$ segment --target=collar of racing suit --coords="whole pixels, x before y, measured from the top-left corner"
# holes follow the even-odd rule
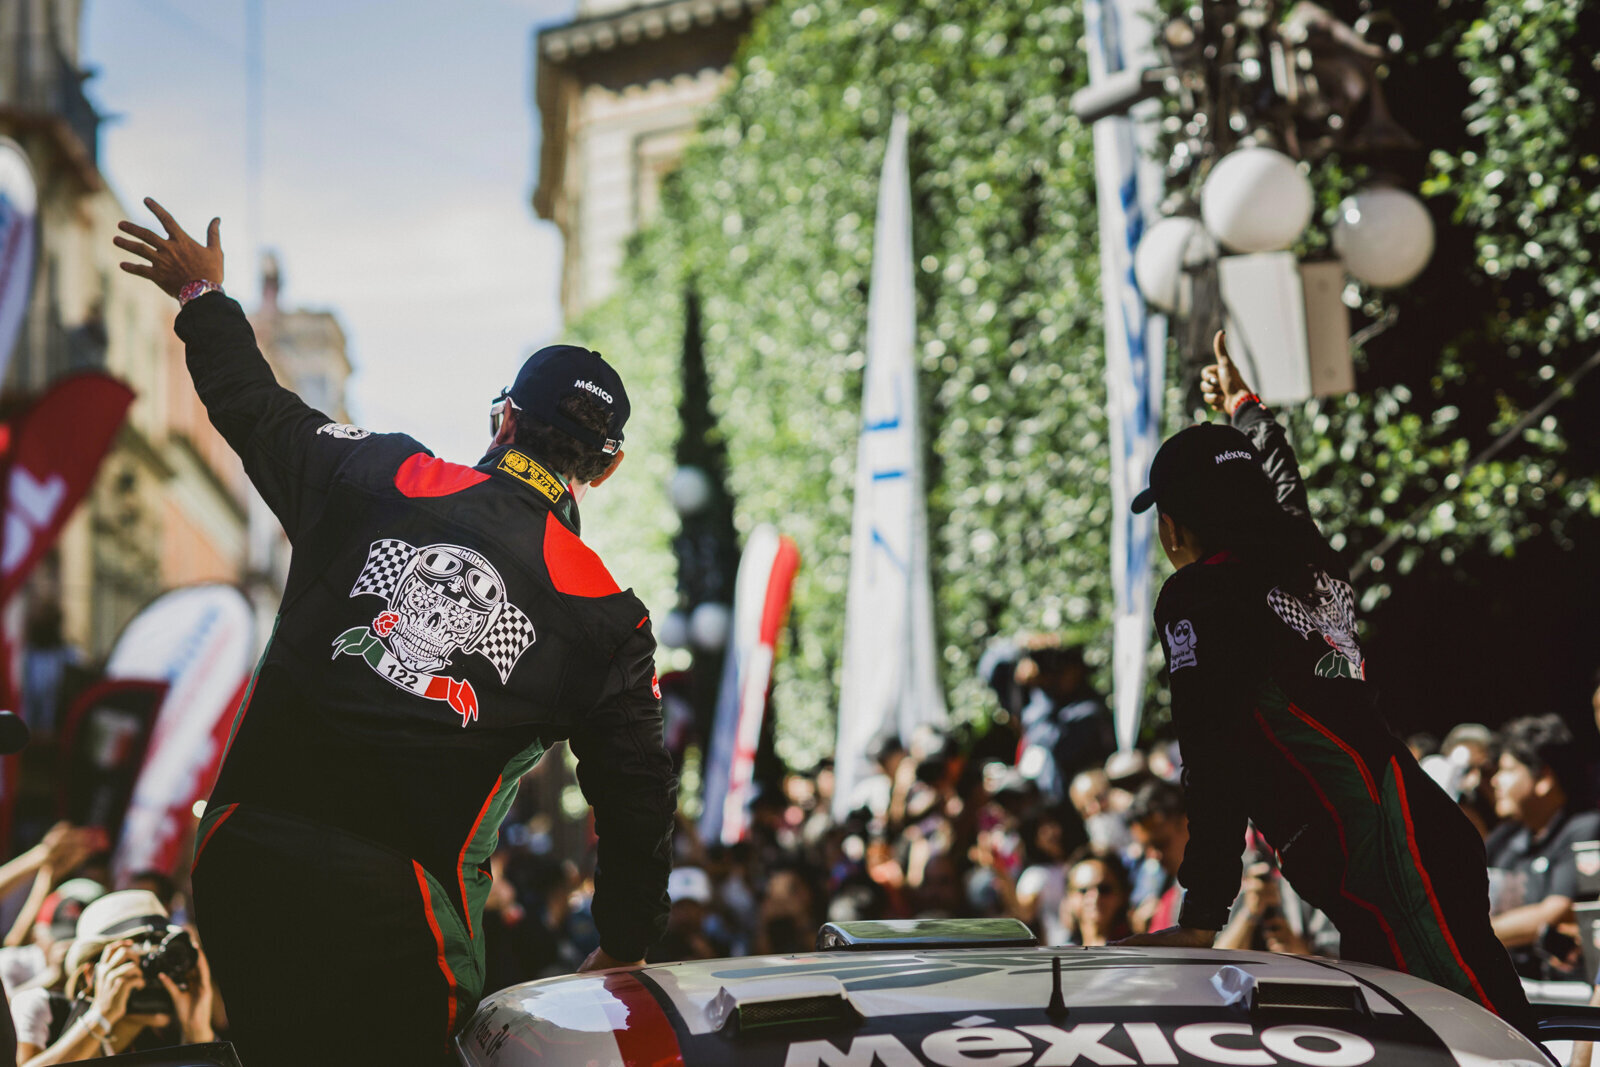
[[[537,500],[555,513],[558,519],[574,533],[581,536],[581,518],[576,500],[571,491],[571,477],[556,471],[554,465],[544,462],[542,458],[511,443],[494,447],[475,465],[475,469],[505,477],[519,484]],[[508,454],[514,452],[537,464],[541,473],[548,474],[560,482],[559,497],[552,498],[527,477],[512,470],[502,462]]]

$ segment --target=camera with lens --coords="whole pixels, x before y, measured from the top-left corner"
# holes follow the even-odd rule
[[[173,1000],[158,976],[164,974],[171,978],[182,988],[187,988],[190,978],[198,964],[198,952],[187,930],[176,926],[158,934],[153,934],[140,945],[139,963],[145,987],[132,991],[126,1010],[131,1014],[159,1014],[174,1012]]]

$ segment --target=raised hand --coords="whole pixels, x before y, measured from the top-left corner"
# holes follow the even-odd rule
[[[1209,407],[1225,414],[1232,414],[1234,408],[1241,398],[1250,395],[1252,391],[1231,359],[1227,351],[1224,331],[1218,331],[1214,337],[1213,347],[1215,363],[1202,369],[1201,386],[1202,398]]]
[[[189,1044],[208,1043],[216,1038],[211,1024],[214,994],[208,961],[203,950],[199,950],[197,972],[186,990],[166,973],[158,974],[159,979],[173,1000],[175,1013],[181,1025],[184,1043]]]
[[[220,218],[214,218],[209,225],[204,246],[190,237],[161,205],[149,197],[143,201],[167,231],[166,238],[129,221],[119,222],[119,229],[130,237],[117,236],[112,240],[116,246],[149,262],[122,262],[119,267],[126,272],[149,279],[170,296],[177,298],[183,287],[191,281],[205,280],[221,286],[223,279],[223,253],[220,241]]]
[[[108,944],[95,968],[93,1005],[109,1025],[115,1026],[125,1015],[129,998],[134,990],[144,987],[145,983],[133,943],[126,940]]]

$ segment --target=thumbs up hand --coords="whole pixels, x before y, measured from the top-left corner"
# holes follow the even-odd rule
[[[1205,403],[1214,410],[1231,415],[1240,400],[1253,393],[1227,352],[1224,331],[1218,331],[1215,336],[1213,346],[1216,362],[1201,371],[1201,392]]]

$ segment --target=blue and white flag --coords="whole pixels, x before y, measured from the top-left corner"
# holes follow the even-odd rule
[[[1129,502],[1145,484],[1151,459],[1160,442],[1165,346],[1164,322],[1149,315],[1134,278],[1134,253],[1161,195],[1161,169],[1128,117],[1100,119],[1093,129],[1098,197],[1112,483],[1112,571],[1115,599],[1113,640],[1114,713],[1119,747],[1127,750],[1136,743],[1143,706],[1152,609],[1151,553],[1154,512],[1132,515]],[[1086,38],[1091,83],[1123,70],[1154,66],[1158,62],[1151,43],[1155,12],[1152,0],[1085,0]]]
[[[867,357],[864,374],[861,433],[858,444],[842,682],[835,763],[835,817],[843,818],[852,809],[852,793],[877,741],[897,735],[908,745],[920,727],[942,728],[948,715],[938,676],[938,652],[934,631],[915,351],[916,336],[906,115],[897,112],[893,120],[880,183],[868,315]]]
[[[0,136],[0,380],[4,379],[18,334],[25,317],[33,286],[36,231],[37,191],[31,169],[23,149],[12,140]]]

